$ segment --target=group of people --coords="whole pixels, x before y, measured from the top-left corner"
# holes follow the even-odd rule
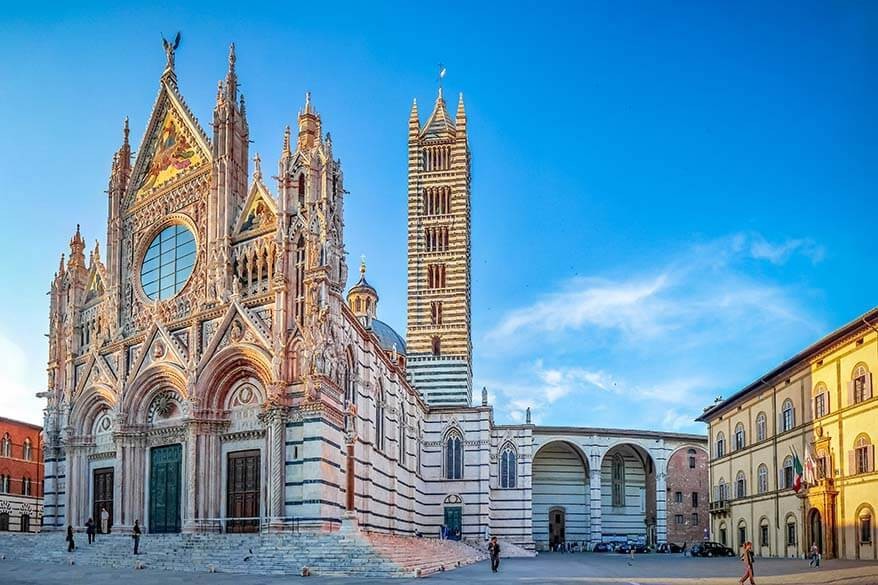
[[[110,530],[110,514],[103,506],[100,513],[100,525],[97,525],[90,516],[85,524],[88,544],[92,544],[95,542],[97,533],[104,534],[109,534]],[[142,531],[139,525],[139,520],[136,520],[132,529],[132,536],[134,545],[133,554],[139,554],[139,544]],[[68,525],[65,541],[67,542],[68,552],[73,552],[76,546],[74,537],[75,533],[72,525]]]
[[[554,545],[553,552],[565,552],[567,553],[584,552],[588,551],[588,543],[585,541],[580,542],[574,541],[569,542],[559,542]]]

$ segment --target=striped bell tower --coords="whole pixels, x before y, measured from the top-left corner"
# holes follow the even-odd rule
[[[433,110],[425,124],[421,126],[416,101],[412,106],[409,121],[408,148],[408,301],[407,324],[407,368],[413,383],[431,405],[469,405],[471,401],[472,371],[471,364],[471,327],[470,160],[463,95],[459,97],[456,115],[452,120],[447,111],[440,79],[440,84]]]

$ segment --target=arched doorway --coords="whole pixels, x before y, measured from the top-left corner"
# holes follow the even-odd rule
[[[565,526],[566,514],[563,507],[554,507],[549,510],[549,544],[550,550],[555,550],[555,548],[565,542]]]
[[[577,446],[562,440],[548,442],[537,450],[532,463],[532,527],[534,544],[540,550],[547,550],[558,543],[590,541],[589,503],[590,499],[588,466],[584,456]]]
[[[809,551],[812,544],[816,542],[819,552],[824,553],[823,540],[823,535],[822,518],[820,512],[817,508],[812,508],[810,515],[810,520],[809,524],[810,528],[810,538],[808,542],[804,544],[804,549]]]

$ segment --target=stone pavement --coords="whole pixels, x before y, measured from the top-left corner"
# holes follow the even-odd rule
[[[498,574],[492,574],[487,561],[428,577],[430,583],[553,585],[601,585],[608,584],[643,585],[734,585],[740,575],[740,562],[735,559],[706,559],[686,558],[679,555],[639,555],[629,564],[629,559],[621,554],[543,554],[533,559],[505,559]],[[68,585],[82,583],[90,585],[115,585],[124,580],[125,585],[184,585],[277,585],[303,581],[317,585],[366,584],[395,584],[411,582],[415,579],[370,579],[355,577],[312,577],[304,581],[301,577],[179,572],[150,570],[118,569],[25,562],[9,559],[0,561],[0,584],[5,585]],[[878,585],[878,563],[847,561],[826,561],[821,569],[809,568],[807,561],[786,559],[758,559],[756,564],[758,585]]]

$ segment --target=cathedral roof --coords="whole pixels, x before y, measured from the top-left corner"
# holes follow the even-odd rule
[[[406,355],[406,345],[404,339],[389,325],[377,319],[371,319],[371,330],[376,336],[383,349],[391,352],[394,348],[398,353]]]

